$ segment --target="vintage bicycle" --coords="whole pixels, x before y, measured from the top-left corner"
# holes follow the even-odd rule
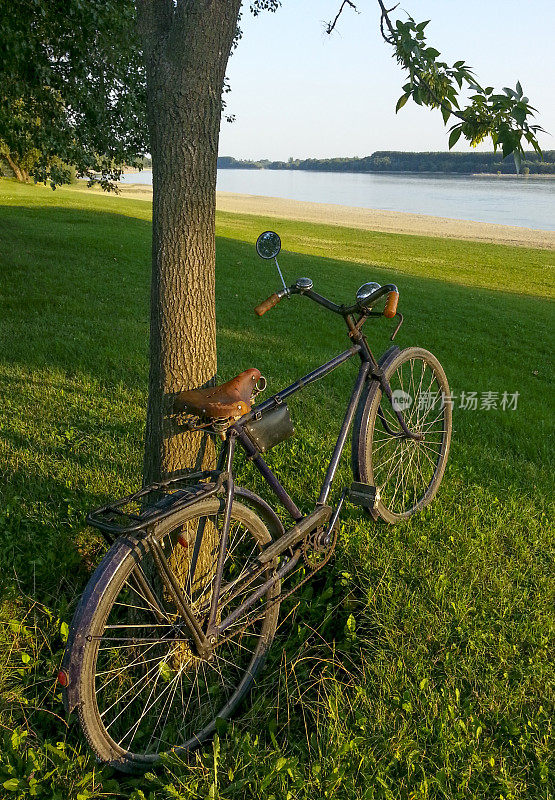
[[[91,577],[72,620],[59,678],[67,711],[76,709],[85,735],[99,759],[129,773],[155,763],[163,752],[186,752],[212,736],[220,720],[231,716],[249,692],[274,638],[281,602],[327,564],[337,543],[341,510],[346,501],[361,506],[374,519],[393,524],[406,520],[431,502],[443,478],[449,451],[452,423],[448,383],[440,362],[424,348],[392,346],[376,361],[362,329],[369,317],[399,318],[392,339],[402,323],[396,285],[367,283],[359,288],[354,305],[339,305],[314,291],[312,279],[302,278],[287,287],[277,260],[281,245],[278,234],[266,230],[255,245],[260,256],[275,261],[283,286],[255,309],[259,317],[284,299],[299,295],[344,318],[350,343],[345,351],[262,402],[254,402],[267,383],[256,368],[249,369],[220,386],[180,392],[173,408],[190,430],[202,430],[222,443],[216,469],[196,471],[151,486],[90,512],[87,520],[102,532],[111,546]],[[266,463],[262,454],[295,433],[286,402],[292,394],[320,379],[353,357],[360,359],[360,367],[314,510],[305,515]],[[287,529],[269,503],[234,481],[234,457],[239,444],[291,519]],[[330,503],[332,484],[351,428],[353,481]],[[431,396],[439,398],[439,404],[420,401]],[[384,310],[375,308],[386,297]]]

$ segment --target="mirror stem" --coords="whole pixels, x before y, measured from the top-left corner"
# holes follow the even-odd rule
[[[274,257],[274,259],[279,275],[283,285],[284,289],[287,290],[287,287],[285,282],[280,268],[277,259],[277,257]]]

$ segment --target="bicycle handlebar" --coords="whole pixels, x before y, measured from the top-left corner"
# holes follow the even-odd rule
[[[355,313],[368,313],[370,307],[374,305],[378,299],[386,294],[388,295],[386,304],[382,314],[387,318],[393,318],[397,312],[397,306],[399,298],[399,291],[396,285],[392,284],[383,285],[369,296],[363,304],[358,302],[350,306],[339,305],[318,294],[310,289],[302,289],[295,284],[290,287],[274,293],[255,307],[254,311],[260,317],[280,302],[283,297],[295,294],[302,294],[328,309],[345,317]]]
[[[393,290],[389,292],[387,301],[384,309],[383,314],[386,318],[393,318],[397,312],[397,306],[399,298],[399,292]]]
[[[267,311],[279,303],[281,299],[279,293],[273,293],[273,294],[256,306],[254,310],[257,315],[260,316],[264,315]]]

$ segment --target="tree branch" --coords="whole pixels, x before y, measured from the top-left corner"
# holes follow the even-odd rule
[[[419,87],[423,87],[430,95],[438,107],[446,111],[463,121],[466,121],[466,117],[462,112],[458,111],[441,99],[437,95],[427,81],[424,79],[419,71],[415,70],[412,76],[412,81]],[[382,0],[377,0],[381,10],[380,27],[382,38],[389,44],[395,45],[397,40],[396,33],[388,13],[390,13],[398,7],[398,3],[390,9],[386,8]],[[384,32],[384,23],[389,31],[389,36]]]
[[[389,44],[393,44],[395,40],[394,30],[391,21],[389,17],[389,13],[397,8],[399,4],[397,4],[390,9],[386,9],[382,1],[383,0],[378,0],[381,11],[380,24],[380,31],[383,39]],[[390,32],[389,36],[386,35],[384,29],[384,22],[385,22]]]
[[[326,33],[331,34],[335,28],[338,21],[346,5],[350,6],[357,14],[358,12],[356,5],[350,0],[343,0],[334,20],[329,22],[326,27]]]
[[[424,30],[429,21],[417,23],[410,15],[405,23],[398,19],[394,24],[388,14],[396,8],[387,9],[383,0],[377,0],[381,11],[380,30],[383,39],[394,48],[396,58],[401,67],[409,73],[409,82],[403,86],[403,94],[397,102],[396,111],[400,110],[411,96],[417,104],[441,109],[445,125],[452,116],[461,121],[452,126],[449,138],[449,149],[453,147],[462,134],[474,146],[482,141],[487,136],[491,136],[495,151],[500,145],[504,157],[513,152],[518,171],[523,151],[522,139],[528,141],[536,151],[541,153],[536,135],[542,129],[537,125],[530,125],[527,118],[534,115],[535,110],[524,95],[519,81],[515,89],[505,88],[502,93],[494,93],[493,87],[483,88],[478,84],[471,69],[462,60],[455,62],[452,66],[438,59],[439,51],[427,44]],[[459,100],[463,86],[473,93],[464,108],[460,109]]]

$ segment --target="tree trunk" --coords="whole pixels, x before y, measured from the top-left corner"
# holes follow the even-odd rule
[[[29,176],[27,172],[17,164],[11,156],[9,152],[4,152],[3,154],[5,158],[17,181],[27,183],[29,179]]]
[[[215,266],[215,193],[222,90],[228,58],[236,30],[240,0],[177,0],[137,0],[138,19],[146,57],[147,97],[153,172],[153,219],[149,394],[145,443],[144,480],[150,482],[202,463],[211,455],[200,435],[180,432],[171,414],[174,395],[184,389],[209,385],[216,377]]]

